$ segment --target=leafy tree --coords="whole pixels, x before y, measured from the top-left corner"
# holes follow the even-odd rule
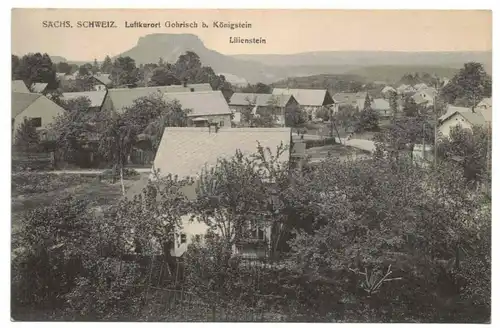
[[[246,93],[256,93],[271,94],[272,92],[272,87],[263,83],[260,82],[254,85],[248,84],[246,87],[242,88],[241,92]]]
[[[116,87],[117,86],[135,84],[137,81],[137,77],[138,71],[135,62],[132,58],[127,56],[128,57],[120,57],[116,58],[113,64],[110,77]]]
[[[72,66],[65,62],[60,62],[56,65],[57,71],[57,72],[66,74],[70,74],[72,70]]]
[[[94,59],[94,60],[91,70],[92,74],[97,74],[100,70],[99,63],[98,65],[97,59]]]
[[[15,132],[14,141],[14,145],[16,149],[27,152],[32,151],[37,151],[40,143],[40,138],[35,126],[32,120],[26,117],[23,122],[19,126]]]
[[[373,109],[372,108],[372,102],[370,97],[368,93],[367,94],[365,98],[363,110]]]
[[[93,150],[93,146],[97,139],[100,119],[98,114],[89,111],[91,103],[87,97],[81,97],[76,99],[60,101],[60,105],[67,110],[62,115],[58,116],[52,124],[51,129],[55,135],[56,141],[56,148],[60,157],[71,163],[82,163],[84,155]]]
[[[158,67],[158,68],[154,69],[151,78],[151,84],[155,86],[176,85],[180,85],[182,81],[178,80],[172,71],[162,66]]]
[[[399,107],[398,102],[398,96],[396,92],[392,91],[390,91],[389,94],[389,102],[390,108],[393,114],[393,116],[396,116]]]
[[[27,86],[37,82],[48,83],[47,87],[49,90],[56,89],[58,84],[56,78],[56,71],[52,62],[48,54],[34,53],[35,54],[30,53],[22,57],[12,73],[14,80],[20,79],[24,81]]]
[[[414,99],[412,97],[406,96],[408,97],[405,97],[403,105],[403,112],[405,116],[411,117],[415,117],[419,115],[419,107],[416,103]]]
[[[368,108],[360,111],[359,115],[359,119],[358,123],[357,130],[368,131],[374,131],[378,129],[379,125],[379,116],[377,112],[369,107]]]
[[[107,54],[101,66],[101,72],[109,74],[112,72],[113,68],[113,64],[111,59]]]
[[[410,157],[413,158],[413,151],[415,144],[421,144],[425,139],[425,144],[429,145],[434,143],[434,133],[433,126],[421,117],[411,117],[394,118],[390,125],[382,132],[375,135],[374,140],[378,149],[382,151],[396,152],[395,154],[397,158],[400,151],[407,151],[410,153]]]
[[[15,55],[11,55],[11,76],[12,80],[14,80],[18,77],[17,76],[19,69],[20,63],[20,59],[19,57]]]
[[[452,168],[444,167],[434,170],[427,170],[416,167],[410,163],[400,162],[396,165],[389,160],[370,160],[340,162],[330,157],[294,184],[302,191],[287,195],[297,208],[301,205],[302,221],[312,218],[313,231],[299,230],[291,244],[297,260],[297,266],[307,272],[310,280],[317,279],[330,280],[334,282],[343,281],[339,297],[355,307],[359,311],[365,311],[362,302],[381,316],[378,320],[385,321],[382,314],[388,310],[393,320],[441,321],[459,321],[466,317],[484,321],[484,314],[477,315],[476,309],[489,307],[488,291],[482,288],[480,305],[464,308],[463,303],[472,301],[462,288],[476,279],[463,267],[469,267],[471,260],[485,270],[478,279],[487,284],[490,279],[488,275],[489,260],[483,256],[478,262],[475,257],[488,242],[472,236],[486,227],[490,219],[463,179]],[[405,307],[404,314],[397,310],[402,299],[412,306]],[[445,318],[441,316],[444,309],[448,309],[450,315]],[[401,319],[394,318],[401,314]]]
[[[302,109],[298,106],[291,107],[289,111],[288,109],[285,114],[285,125],[288,127],[299,127],[305,123],[307,122],[307,113]]]
[[[458,99],[462,98],[462,104],[471,107],[476,105],[485,97],[491,97],[491,86],[492,84],[491,77],[486,73],[482,64],[474,62],[465,63],[464,66],[442,90],[442,94],[447,103],[455,103]]]
[[[475,127],[471,130],[462,128],[459,126],[451,130],[449,137],[441,136],[438,142],[438,156],[442,159],[446,160],[450,162],[454,162],[463,168],[464,176],[469,180],[479,182],[491,179],[488,173],[490,164],[488,161],[488,152],[491,152],[491,131],[483,127]]]
[[[79,67],[79,76],[83,76],[82,77],[91,75],[92,69],[92,64],[88,63],[84,64]]]

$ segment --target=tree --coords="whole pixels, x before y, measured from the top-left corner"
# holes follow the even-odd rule
[[[137,77],[138,71],[135,62],[132,58],[127,56],[128,57],[119,57],[115,59],[112,69],[110,77],[113,82],[114,86],[129,85],[137,83]]]
[[[462,289],[469,283],[476,284],[473,275],[466,274],[471,261],[479,266],[478,279],[485,283],[489,281],[489,261],[487,257],[476,258],[483,246],[489,243],[472,236],[483,230],[490,220],[487,214],[482,212],[482,202],[474,196],[467,184],[452,168],[442,167],[432,170],[418,168],[408,162],[400,162],[396,165],[389,160],[370,159],[341,162],[330,157],[294,183],[301,192],[287,194],[287,199],[303,209],[298,213],[304,221],[312,219],[312,231],[298,230],[295,239],[290,242],[299,268],[307,273],[309,284],[317,279],[327,280],[339,287],[338,281],[344,281],[337,292],[338,298],[350,301],[362,313],[365,304],[373,311],[380,314],[388,310],[393,319],[401,299],[412,306],[405,308],[401,320],[433,321],[439,318],[444,309],[457,310],[444,321],[460,321],[467,317],[485,321],[484,315],[477,315],[474,305],[465,310],[462,302],[473,301]],[[482,306],[488,308],[488,291],[482,288]]]
[[[155,69],[154,68],[151,78],[151,84],[155,86],[180,85],[181,84],[180,80],[176,78],[172,71],[162,66],[159,67]]]
[[[50,90],[56,89],[58,85],[56,78],[56,71],[52,62],[48,54],[35,53],[31,53],[22,57],[12,74],[14,79],[16,80],[20,79],[24,81],[27,86],[37,82],[48,83],[47,89]]]
[[[373,131],[377,130],[379,126],[379,117],[377,112],[369,107],[368,108],[361,111],[360,110],[359,117],[358,125],[356,129],[356,130]]]
[[[92,66],[91,71],[93,75],[97,74],[100,70],[99,63],[98,65],[97,59],[94,59],[93,65]]]
[[[464,177],[470,181],[480,182],[491,178],[488,173],[488,151],[491,152],[489,140],[491,140],[491,130],[481,127],[475,127],[471,130],[462,128],[459,126],[451,130],[448,137],[442,136],[438,141],[438,155],[441,159],[458,164],[463,170]]]
[[[394,91],[389,91],[389,102],[390,108],[393,114],[393,116],[396,116],[397,114],[399,105],[398,104],[398,96],[396,92]]]
[[[372,109],[372,102],[370,97],[368,93],[367,94],[365,98],[364,105],[363,109],[365,110]]]
[[[60,62],[56,65],[57,69],[57,72],[66,74],[70,74],[72,69],[71,65],[65,62]]]
[[[110,74],[111,73],[113,68],[113,64],[111,59],[107,54],[101,66],[101,72],[108,74]]]
[[[11,76],[12,80],[15,80],[17,77],[19,69],[20,63],[20,59],[19,57],[15,55],[11,55]]]
[[[241,92],[246,93],[256,93],[271,94],[272,92],[272,87],[263,83],[260,82],[254,85],[248,84],[246,87],[242,88]]]
[[[411,117],[415,117],[419,115],[419,106],[418,106],[413,98],[409,96],[407,96],[406,98],[405,96],[403,107],[403,112],[405,116]]]
[[[474,62],[467,62],[464,66],[451,80],[442,90],[442,94],[447,103],[455,103],[460,98],[462,98],[462,104],[468,107],[472,107],[479,103],[484,97],[491,97],[491,90],[492,82],[491,77],[486,73],[482,64]]]
[[[33,121],[28,118],[24,118],[24,120],[19,126],[15,132],[14,140],[14,144],[15,148],[21,151],[28,152],[33,151],[37,151],[40,143],[40,138]]]
[[[277,181],[281,171],[287,167],[286,163],[280,164],[278,160],[285,149],[282,145],[276,149],[276,156],[273,150],[263,148],[259,145],[256,153],[252,156],[245,157],[241,152],[237,151],[235,155],[228,159],[219,159],[216,166],[212,169],[207,168],[202,171],[197,189],[198,197],[192,208],[191,213],[205,223],[214,234],[220,236],[225,249],[230,253],[235,245],[249,237],[249,229],[264,229],[273,223],[268,220],[273,217],[271,205],[271,190],[276,187],[272,184]]]
[[[81,65],[79,68],[79,76],[83,77],[88,76],[90,76],[92,71],[92,65],[89,63],[88,63]]]
[[[81,164],[87,161],[86,155],[93,150],[93,146],[96,142],[98,130],[98,124],[100,124],[100,119],[98,114],[89,111],[91,103],[89,98],[85,97],[80,97],[75,99],[60,101],[60,105],[66,110],[63,115],[58,116],[51,125],[51,129],[55,135],[56,148],[60,157],[69,162]]]

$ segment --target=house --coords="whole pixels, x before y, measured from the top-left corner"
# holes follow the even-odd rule
[[[22,93],[30,93],[30,91],[26,85],[23,80],[13,80],[15,81],[11,81],[11,92]]]
[[[139,98],[149,96],[157,93],[164,94],[164,93],[179,92],[213,91],[209,84],[188,84],[186,85],[158,86],[150,87],[126,88],[117,88],[109,89],[106,95],[102,108],[104,110],[111,110],[122,111],[124,108],[132,106],[135,100]]]
[[[46,89],[48,85],[48,83],[33,83],[31,87],[32,92],[37,93],[43,93]]]
[[[430,87],[426,87],[418,90],[412,97],[416,104],[419,105],[428,107],[432,107],[434,104],[434,99],[437,95],[437,90],[434,88]]]
[[[363,102],[368,93],[367,92],[347,93],[343,92],[341,93],[337,93],[333,96],[334,104],[334,112],[338,112],[341,107],[346,106],[351,106],[355,108],[357,108],[358,103],[361,99]]]
[[[446,116],[443,120],[440,120],[439,131],[444,136],[449,136],[451,130],[457,126],[461,126],[462,128],[471,129],[475,126],[482,126],[486,127],[488,124],[487,118],[481,113],[469,111],[456,111]]]
[[[95,91],[73,92],[66,92],[62,94],[61,100],[73,100],[79,98],[84,97],[89,99],[91,103],[89,109],[93,111],[99,111],[101,110],[105,100],[107,92],[106,90],[102,91]]]
[[[333,106],[335,102],[330,94],[327,90],[323,89],[303,89],[273,88],[273,95],[292,95],[297,101],[302,109],[307,113],[310,120],[316,119],[316,114],[317,110],[323,107],[328,106]]]
[[[12,143],[15,139],[15,134],[20,125],[22,124],[25,118],[27,118],[33,121],[37,129],[41,134],[46,129],[48,125],[52,123],[57,115],[63,114],[65,110],[61,107],[43,95],[35,93],[16,92],[12,92],[11,114],[12,124]]]
[[[416,84],[412,87],[417,91],[418,91],[422,89],[424,89],[428,87],[425,83],[419,83],[417,84]]]
[[[391,110],[389,102],[387,100],[380,98],[376,98],[371,101],[371,108],[376,111],[381,118],[384,118],[392,116],[393,114],[392,110]],[[364,110],[365,99],[358,99],[357,102],[356,108],[359,110]]]
[[[480,102],[476,105],[476,109],[479,110],[484,110],[488,109],[491,110],[492,108],[492,99],[491,97],[489,98],[485,98]]]
[[[94,90],[97,91],[102,91],[106,90],[108,86],[112,84],[112,82],[110,78],[110,74],[97,73],[97,74],[92,75],[91,79],[92,78],[94,82]]]
[[[161,176],[171,174],[180,178],[189,177],[197,181],[200,173],[204,168],[210,169],[215,166],[219,158],[229,158],[235,155],[237,149],[245,155],[254,154],[257,150],[258,144],[274,152],[280,145],[289,146],[291,141],[291,128],[241,128],[235,129],[223,128],[219,129],[201,128],[179,128],[167,127],[164,132],[154,162],[154,170],[158,169]],[[171,254],[177,257],[182,256],[193,239],[202,241],[209,230],[208,225],[195,219],[191,221],[191,215],[187,214],[181,217],[181,228],[177,236]],[[255,245],[255,241],[269,245],[271,234],[271,227],[250,226],[254,235],[249,239],[233,248],[235,254],[252,257],[261,257],[266,255],[266,249]],[[195,184],[183,190],[187,197],[192,198],[196,197],[196,181]],[[282,163],[290,160],[290,151],[286,150],[279,159]],[[214,232],[219,234],[219,229]]]
[[[219,128],[224,127],[231,127],[231,121],[232,113],[221,91],[202,91],[200,92],[168,92],[163,94],[163,99],[168,102],[171,101],[178,101],[184,110],[189,110],[188,117],[192,125],[198,127],[205,127],[209,125],[216,124]]]
[[[402,95],[414,93],[416,91],[412,86],[404,84],[401,84],[396,90],[398,94]]]
[[[291,95],[277,95],[267,94],[245,93],[233,93],[229,102],[229,106],[234,115],[233,122],[237,123],[241,123],[241,112],[249,106],[253,107],[252,115],[258,115],[261,110],[271,110],[276,118],[276,123],[284,125],[285,123],[285,113],[299,107],[297,100]]]
[[[389,86],[385,86],[382,90],[382,92],[381,90],[382,95],[387,96],[392,92],[396,93],[397,91],[393,87]]]

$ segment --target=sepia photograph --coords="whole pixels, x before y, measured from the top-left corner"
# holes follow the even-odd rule
[[[491,324],[492,202],[492,10],[192,9],[69,9],[13,8],[11,14],[11,153],[10,316],[12,321],[159,322],[435,323]]]

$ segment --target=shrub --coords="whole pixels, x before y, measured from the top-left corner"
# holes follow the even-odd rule
[[[101,179],[107,180],[120,179],[120,172],[119,170],[113,171],[113,169],[107,169],[100,174]],[[134,178],[139,176],[139,174],[136,170],[127,168],[123,168],[123,178],[126,179],[134,179]],[[114,172],[114,177],[113,175]]]
[[[315,140],[305,140],[306,148],[307,149],[315,147],[321,147],[323,146],[336,144],[336,142],[335,138],[323,138],[325,139]]]

